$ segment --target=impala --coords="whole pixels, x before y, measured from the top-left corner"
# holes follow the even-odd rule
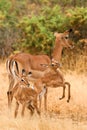
[[[23,77],[24,79],[23,75],[21,78],[23,82],[22,83],[20,82],[22,84],[19,84],[19,82],[10,90],[10,94],[8,95],[15,95],[14,92],[15,94],[16,92],[16,96],[20,98],[21,101],[22,96],[21,98],[21,94],[24,95],[25,98],[26,94],[25,92],[24,94],[24,91],[28,91],[27,93],[28,93],[30,97],[31,95],[31,93],[33,97],[35,92],[36,93],[38,97],[39,101],[39,109],[41,112],[41,101],[43,94],[44,96],[44,107],[46,111],[47,107],[47,88],[52,87],[52,88],[63,87],[63,94],[61,98],[59,99],[63,99],[65,96],[65,88],[67,84],[68,88],[68,97],[67,102],[69,102],[71,94],[70,93],[70,83],[65,81],[64,78],[64,76],[63,78],[61,74],[60,76],[59,68],[58,70],[59,64],[55,63],[56,64],[44,65],[42,66],[46,67],[46,71],[45,69],[44,74],[41,78],[35,80],[33,79],[32,78],[33,73],[37,73],[36,71],[31,71],[33,72],[29,73],[30,74],[32,73],[32,74],[30,78],[28,75],[29,78],[27,78],[26,79],[27,75],[24,80]],[[30,88],[28,88],[24,90],[24,89],[23,84],[27,86],[30,86]],[[11,103],[12,101],[12,96],[8,96],[11,98]],[[19,92],[22,92],[22,93],[19,94]],[[23,89],[19,88],[22,87]],[[23,90],[23,92],[22,91],[20,90]],[[18,102],[17,105],[18,107]],[[32,83],[32,87],[31,85]],[[28,98],[28,95],[27,96]]]
[[[15,117],[17,117],[19,106],[21,103],[22,105],[22,110],[21,115],[24,116],[25,107],[28,107],[26,108],[30,109],[32,115],[34,113],[34,109],[36,109],[37,113],[40,114],[40,112],[37,105],[37,99],[38,95],[36,91],[34,89],[30,88],[30,85],[28,81],[27,76],[22,75],[20,76],[16,74],[17,79],[18,78],[17,82],[14,86],[10,91],[9,95],[9,99],[8,99],[11,104],[13,97],[16,99],[16,106],[14,114]]]
[[[62,52],[63,48],[66,47],[72,48],[73,46],[73,42],[71,41],[69,36],[72,30],[71,29],[68,31],[63,32],[65,33],[56,33],[54,34],[56,38],[55,40],[55,44],[52,55],[52,59],[51,59],[46,55],[33,55],[25,53],[19,53],[8,58],[7,63],[6,61],[6,66],[8,74],[9,80],[9,87],[8,91],[10,91],[10,90],[14,85],[15,80],[14,75],[14,71],[15,71],[20,74],[21,70],[23,69],[27,70],[25,71],[28,72],[32,70],[34,70],[44,72],[46,68],[46,67],[40,65],[43,64],[51,64],[52,61],[52,64],[56,63],[60,63]],[[38,75],[38,78],[41,77],[41,74],[39,77],[39,73]],[[60,75],[62,75],[61,71],[59,71],[60,73]]]
[[[55,63],[56,64],[45,65],[46,69],[44,72],[44,75],[42,77],[35,80],[32,80],[32,75],[29,80],[30,81],[34,82],[33,83],[34,89],[38,94],[40,98],[39,101],[40,99],[40,109],[41,107],[41,97],[44,93],[44,107],[46,111],[47,107],[47,88],[51,87],[52,88],[63,87],[63,94],[61,98],[60,99],[60,100],[64,98],[65,96],[65,88],[67,84],[68,88],[68,97],[67,102],[69,102],[71,96],[70,89],[70,83],[65,81],[64,77],[63,76],[62,74],[61,76],[59,69],[58,70],[59,64]],[[34,73],[37,72],[32,70],[32,74],[33,76],[33,71]]]

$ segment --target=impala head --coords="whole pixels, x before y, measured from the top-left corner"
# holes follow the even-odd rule
[[[22,70],[22,74],[20,75],[15,73],[17,79],[20,84],[21,85],[25,86],[30,87],[29,78],[32,74],[31,72],[27,73],[26,72],[23,68]]]
[[[54,33],[54,35],[56,38],[56,44],[57,42],[59,46],[59,43],[62,47],[66,47],[69,48],[67,47],[72,48],[74,47],[74,44],[70,38],[70,34],[72,31],[72,29],[71,29],[69,30],[68,30],[63,33],[56,33],[58,32]]]
[[[53,62],[50,64],[41,64],[41,66],[43,66],[47,68],[50,68],[55,70],[60,67],[60,64],[57,62],[53,63]]]

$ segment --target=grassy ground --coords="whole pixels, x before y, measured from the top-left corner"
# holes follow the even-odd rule
[[[15,100],[13,101],[12,106],[12,110],[10,111],[8,110],[7,103],[7,97],[6,93],[8,89],[8,79],[4,63],[0,63],[0,130],[87,130],[87,90],[87,76],[86,74],[82,75],[78,75],[74,72],[67,72],[69,73],[65,75],[66,80],[70,82],[71,84],[71,98],[70,103],[68,103],[66,102],[67,98],[67,88],[66,91],[66,98],[60,101],[59,98],[62,94],[62,88],[58,88],[54,89],[50,88],[48,92],[48,111],[46,114],[43,109],[43,104],[42,107],[42,113],[41,118],[38,117],[36,113],[35,114],[33,117],[30,117],[30,114],[28,110],[26,109],[24,118],[21,118],[20,114],[21,108],[20,106],[20,108],[18,116],[15,120],[14,118],[14,114]]]

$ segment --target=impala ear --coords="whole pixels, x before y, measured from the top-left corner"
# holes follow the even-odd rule
[[[22,69],[22,75],[26,75],[26,73],[25,69]]]
[[[59,32],[55,32],[54,35],[56,37],[58,33]]]
[[[74,29],[69,29],[68,31],[70,34],[73,30]]]
[[[69,33],[73,32],[73,29],[68,29],[70,30],[66,30],[65,33]]]
[[[32,74],[32,73],[31,70],[28,74],[29,78]]]

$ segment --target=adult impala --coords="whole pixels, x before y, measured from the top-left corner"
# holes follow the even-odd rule
[[[70,34],[72,30],[71,29],[67,31],[66,31],[63,33],[56,33],[54,34],[56,38],[55,40],[55,44],[52,55],[52,59],[51,59],[46,55],[33,55],[26,53],[19,53],[8,58],[7,63],[6,61],[6,66],[8,74],[9,80],[9,86],[8,93],[12,87],[13,87],[15,79],[13,74],[14,74],[13,72],[14,70],[18,72],[16,73],[20,73],[22,69],[25,69],[27,73],[28,72],[32,70],[36,70],[39,71],[44,72],[45,68],[46,69],[43,65],[42,67],[41,64],[50,64],[52,61],[52,65],[54,63],[60,63],[62,52],[63,48],[66,47],[72,48],[73,47],[73,43],[70,39]],[[15,63],[17,63],[16,65],[12,64],[15,62],[12,61],[16,61]],[[41,78],[41,75],[40,76]]]

